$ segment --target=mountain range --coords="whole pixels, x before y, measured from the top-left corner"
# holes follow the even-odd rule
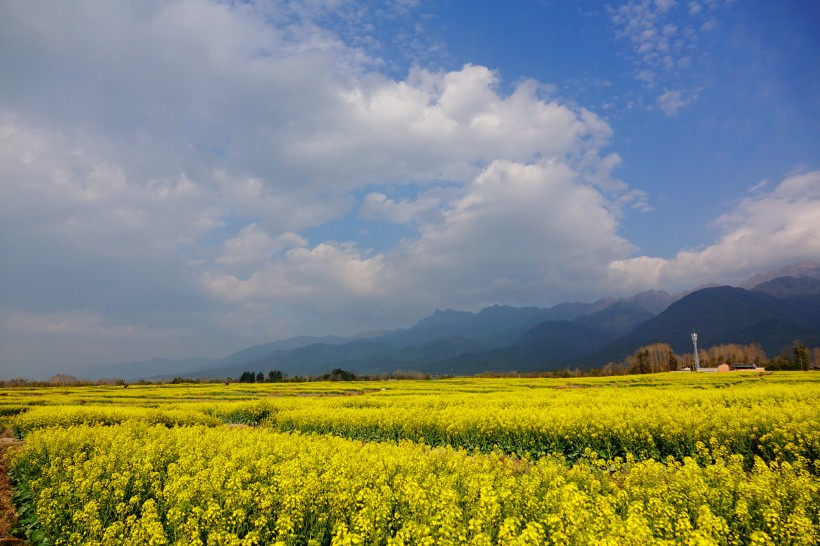
[[[549,308],[492,306],[475,313],[440,309],[409,328],[369,333],[351,337],[299,337],[250,347],[220,359],[159,360],[114,364],[94,370],[96,377],[118,377],[128,380],[144,378],[165,379],[177,376],[196,378],[236,378],[246,370],[257,372],[280,370],[287,375],[321,375],[337,367],[363,374],[389,373],[410,370],[433,374],[469,375],[483,372],[560,370],[566,367],[592,368],[623,359],[641,346],[659,342],[668,342],[677,354],[691,351],[690,332],[698,331],[700,348],[726,343],[760,343],[770,357],[789,351],[797,339],[809,347],[820,347],[820,264],[808,262],[752,277],[739,286],[709,286],[674,295],[663,291],[647,291],[624,299],[605,298],[592,303],[563,303]]]

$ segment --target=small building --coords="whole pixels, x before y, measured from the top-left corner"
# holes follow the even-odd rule
[[[759,367],[753,363],[735,363],[731,365],[732,371],[754,371],[758,372],[765,371],[765,368]]]

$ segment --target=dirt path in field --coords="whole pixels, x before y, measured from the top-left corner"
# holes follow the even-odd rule
[[[19,445],[21,442],[11,437],[10,431],[6,431],[0,438],[0,546],[17,545],[25,545],[26,542],[12,536],[11,532],[17,520],[17,516],[15,508],[12,502],[12,484],[7,472],[6,455],[9,449],[13,446]]]

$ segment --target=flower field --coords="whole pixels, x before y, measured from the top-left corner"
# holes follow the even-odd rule
[[[12,462],[23,526],[33,543],[68,544],[820,544],[820,375],[787,372],[771,374],[685,374],[579,379],[459,379],[402,382],[197,385],[15,389],[0,390],[0,419],[26,441]]]

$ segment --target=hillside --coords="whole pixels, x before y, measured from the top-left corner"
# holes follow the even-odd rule
[[[604,309],[592,314],[577,318],[575,322],[608,335],[614,338],[625,335],[643,323],[651,319],[655,314],[633,304],[619,301]]]
[[[640,325],[631,332],[611,343],[584,361],[586,366],[599,366],[611,361],[621,360],[640,346],[658,342],[667,342],[678,354],[691,350],[690,334],[693,330],[698,332],[701,347],[729,343],[760,343],[768,355],[776,355],[790,348],[794,341],[798,339],[811,346],[820,345],[820,304],[816,296],[800,295],[779,298],[763,293],[727,286],[696,291],[669,306],[664,312]]]
[[[296,343],[296,347],[287,350],[285,345],[293,340],[255,346],[233,354],[208,367],[192,372],[186,371],[186,375],[205,378],[237,377],[247,370],[260,371],[279,370],[288,375],[315,375],[325,373],[333,368],[344,368],[360,373],[387,373],[399,370],[414,370],[437,374],[444,373],[465,374],[476,366],[459,363],[459,357],[499,349],[497,357],[501,359],[502,349],[515,345],[528,330],[545,321],[573,319],[604,310],[617,301],[613,299],[605,299],[590,303],[563,303],[550,308],[494,306],[483,309],[477,313],[439,309],[410,328],[395,330],[360,338],[332,338],[332,343]],[[547,357],[560,357],[562,362],[580,352],[556,347]],[[511,364],[527,357],[527,353],[516,354],[508,359]],[[531,361],[531,366],[543,365],[544,359],[539,356]],[[315,339],[302,337],[300,341]],[[172,373],[161,377],[174,377]]]
[[[752,289],[761,284],[778,278],[789,277],[797,278],[806,277],[820,279],[820,264],[813,261],[807,261],[795,264],[791,264],[774,270],[756,274],[740,283],[738,286],[745,289]]]

